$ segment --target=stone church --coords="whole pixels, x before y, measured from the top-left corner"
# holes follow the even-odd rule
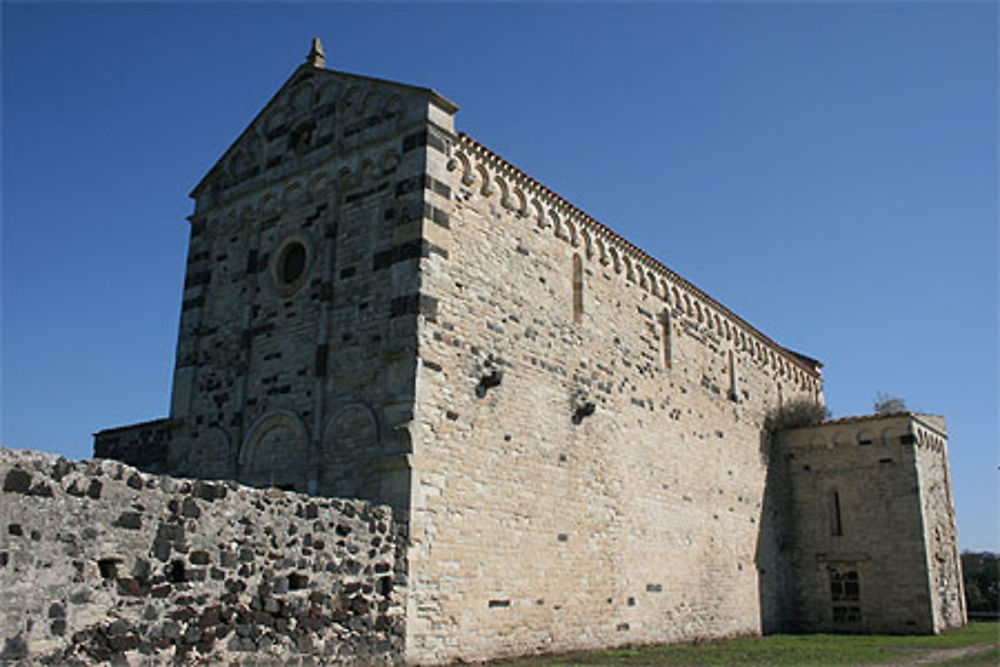
[[[834,420],[768,437],[764,419],[785,404],[824,403],[820,362],[783,347],[711,296],[455,126],[458,105],[430,89],[327,69],[318,39],[308,56],[195,188],[170,417],[96,433],[94,453],[153,472],[274,487],[318,496],[356,498],[389,505],[408,531],[405,660],[419,663],[786,631],[934,633],[965,623],[944,419],[908,413]]]

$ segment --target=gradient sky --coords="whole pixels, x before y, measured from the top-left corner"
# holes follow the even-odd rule
[[[307,54],[311,36],[325,40],[328,67],[432,87],[461,105],[457,125],[688,278],[781,344],[823,360],[828,404],[836,416],[869,413],[876,391],[901,396],[911,409],[947,415],[961,548],[998,550],[998,169],[997,7],[995,3],[482,4],[3,4],[2,11],[2,444],[88,457],[95,430],[167,415],[191,204],[186,195]]]

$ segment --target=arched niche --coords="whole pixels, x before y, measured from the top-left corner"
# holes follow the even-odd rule
[[[375,414],[368,405],[358,401],[344,405],[331,416],[326,426],[322,443],[319,477],[320,490],[322,494],[350,497],[371,497],[371,491],[366,488],[374,482],[365,475],[369,469],[367,462],[378,457],[379,429]]]
[[[257,486],[271,486],[303,492],[307,490],[309,462],[308,432],[302,420],[293,413],[285,411],[274,411],[264,415],[254,423],[240,452],[238,460],[240,481]]]

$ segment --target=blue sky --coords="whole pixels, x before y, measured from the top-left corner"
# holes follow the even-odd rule
[[[167,415],[183,275],[190,191],[305,56],[312,35],[323,37],[330,67],[432,87],[461,105],[458,126],[656,256],[779,342],[824,361],[828,404],[836,416],[867,413],[878,390],[901,396],[912,409],[947,415],[961,546],[998,550],[997,8],[994,3],[803,3],[474,5],[430,4],[2,4],[2,444],[87,457],[94,430]]]

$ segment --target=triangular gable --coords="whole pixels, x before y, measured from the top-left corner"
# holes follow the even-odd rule
[[[309,64],[299,66],[193,189],[189,196],[196,198],[219,176],[245,167],[248,173],[257,173],[267,168],[265,144],[293,129],[282,125],[312,115],[319,117],[335,113],[338,108],[381,105],[388,108],[416,95],[423,101],[434,104],[448,113],[457,112],[458,106],[432,89],[371,77],[315,67]],[[372,100],[374,90],[378,92]]]

